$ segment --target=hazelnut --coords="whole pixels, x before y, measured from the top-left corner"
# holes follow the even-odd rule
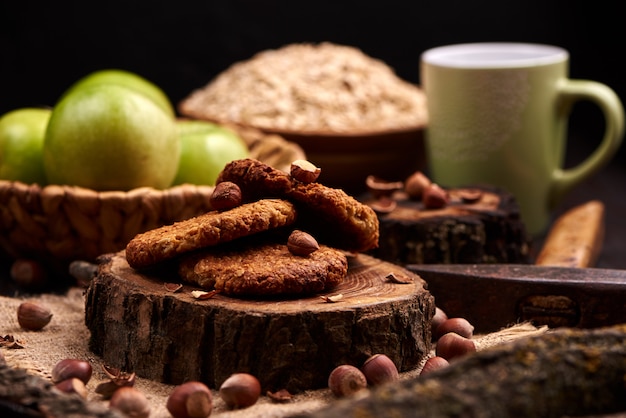
[[[231,209],[241,205],[242,201],[242,192],[238,185],[232,182],[224,181],[216,185],[209,199],[209,203],[214,210],[222,211]]]
[[[85,399],[87,398],[88,393],[84,382],[77,378],[70,378],[65,380],[64,380],[55,384],[55,387],[62,392],[70,394],[77,394],[81,397]]]
[[[150,404],[144,394],[134,387],[122,387],[116,391],[112,396],[109,404],[110,408],[117,410],[129,418],[148,418],[150,414]]]
[[[174,388],[167,399],[166,408],[174,418],[204,418],[210,416],[212,411],[212,394],[209,388],[203,383],[196,381],[189,381]]]
[[[334,395],[338,397],[344,397],[352,395],[359,391],[367,388],[367,378],[359,368],[351,365],[340,365],[331,372],[328,379],[328,384],[329,388]]]
[[[49,309],[41,305],[30,302],[24,302],[19,305],[17,312],[17,319],[20,326],[25,329],[34,331],[39,330],[46,326],[50,322],[53,315]]]
[[[294,230],[290,235],[287,242],[287,247],[290,252],[295,255],[302,256],[307,256],[320,248],[318,243],[313,236],[303,231],[298,230]]]
[[[449,361],[453,359],[457,358],[476,351],[475,343],[470,339],[461,336],[453,332],[442,335],[437,341],[436,348],[436,355],[444,358]]]
[[[448,319],[447,313],[438,307],[435,308],[435,313],[431,321],[431,332],[432,340],[438,339],[440,335],[437,334],[437,330],[440,325]]]
[[[74,278],[78,284],[84,287],[88,287],[89,283],[97,276],[98,268],[98,264],[83,260],[74,260],[70,262],[68,268],[68,272],[70,276]]]
[[[368,383],[373,386],[379,385],[390,382],[397,381],[399,378],[399,374],[397,368],[392,360],[387,356],[383,354],[375,354],[366,360],[361,369],[361,370],[366,377]]]
[[[459,318],[450,318],[441,323],[437,328],[435,332],[436,339],[447,333],[452,332],[456,333],[466,338],[471,338],[473,334],[474,327],[467,319],[458,317]]]
[[[449,200],[449,196],[448,192],[435,183],[432,183],[424,189],[422,199],[425,209],[439,209],[444,207],[448,204]]]
[[[420,376],[425,375],[432,372],[443,368],[449,365],[449,361],[444,358],[439,356],[433,356],[426,361],[423,366],[420,372]]]
[[[291,175],[294,179],[303,183],[311,183],[315,182],[321,173],[321,169],[317,167],[309,161],[300,159],[301,160],[296,160],[291,163],[290,172]]]
[[[72,378],[77,378],[85,384],[87,384],[91,377],[92,373],[92,367],[89,361],[77,359],[65,359],[58,362],[52,369],[51,375],[53,383],[57,383]]]
[[[404,185],[404,191],[411,199],[418,200],[422,198],[424,190],[431,185],[431,181],[425,174],[420,171],[417,171],[407,178]]]
[[[233,374],[223,382],[219,389],[220,396],[229,408],[235,409],[248,407],[256,403],[259,397],[260,397],[261,389],[260,383],[256,377],[247,373],[237,373]]]
[[[17,285],[26,289],[38,290],[42,288],[47,284],[48,278],[47,273],[41,263],[35,260],[23,258],[18,258],[13,261],[10,270],[10,277]]]

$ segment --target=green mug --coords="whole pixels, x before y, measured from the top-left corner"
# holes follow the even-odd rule
[[[433,180],[443,186],[452,187],[474,184],[490,184],[508,191],[514,195],[519,204],[522,218],[529,233],[535,236],[546,231],[553,209],[571,189],[606,165],[620,146],[624,132],[624,112],[622,104],[615,92],[605,85],[594,81],[568,79],[569,53],[557,46],[523,43],[470,43],[437,47],[423,52],[420,62],[421,85],[426,95],[429,120],[426,130],[425,141],[429,173]],[[584,161],[572,168],[564,168],[568,121],[574,102],[588,100],[600,107],[605,119],[605,129],[602,141]]]

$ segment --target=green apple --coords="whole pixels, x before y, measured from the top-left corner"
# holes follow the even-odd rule
[[[43,166],[42,150],[46,128],[52,111],[45,108],[22,108],[5,113],[0,119],[0,179],[21,181],[28,184],[37,183],[41,185],[46,185],[46,178]]]
[[[207,185],[214,185],[219,174],[226,164],[234,160],[247,157],[249,152],[246,144],[240,136],[232,130],[222,126],[208,122],[193,120],[179,120],[177,124],[181,143],[181,153],[178,171],[173,184],[181,184],[185,183]]]
[[[160,106],[160,107],[174,118],[175,112],[169,99],[162,89],[153,83],[135,73],[119,69],[106,69],[93,72],[76,81],[62,96],[62,98],[73,91],[91,86],[106,84],[114,84],[123,86],[131,89],[148,97]]]
[[[44,166],[49,183],[75,185],[100,190],[127,190],[144,186],[162,189],[170,186],[176,174],[180,155],[180,145],[175,119],[147,97],[123,86],[107,84],[78,89],[65,96],[53,109],[47,129],[43,148]]]
[[[192,119],[188,119],[179,118],[177,121],[177,128],[179,136],[184,136],[189,134],[193,134],[211,131],[217,129],[221,126],[215,123],[203,120]]]

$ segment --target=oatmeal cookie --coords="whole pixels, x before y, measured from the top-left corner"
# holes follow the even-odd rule
[[[230,210],[221,212],[213,211],[196,217],[158,228],[137,235],[126,245],[126,257],[130,266],[134,268],[145,268],[173,258],[181,254],[209,246],[232,241],[238,238],[244,237],[293,224],[296,218],[296,211],[294,205],[286,200],[274,199],[264,199],[242,205]]]
[[[301,220],[299,227],[304,230],[312,231],[318,240],[334,247],[356,252],[369,250],[378,247],[379,231],[379,220],[372,208],[358,201],[354,198],[346,194],[343,190],[331,188],[319,183],[311,183],[307,184],[295,182],[287,198],[295,203]]]
[[[284,198],[288,194],[292,187],[293,180],[289,174],[273,167],[258,160],[250,158],[238,159],[227,164],[217,177],[216,184],[226,181],[236,183],[240,188],[242,192],[242,199],[247,202],[258,200],[264,198]]]
[[[327,187],[320,183],[302,183],[294,179],[288,174],[256,160],[248,158],[234,161],[226,165],[218,177],[217,182],[228,181],[238,184],[246,200],[270,197],[275,197],[289,200],[295,204],[298,212],[298,222],[301,229],[312,231],[321,242],[334,247],[356,252],[369,250],[378,247],[379,223],[376,213],[368,206],[348,195],[343,190]]]
[[[327,246],[320,246],[320,249],[304,257],[291,254],[285,244],[268,242],[261,244],[224,248],[215,247],[186,255],[179,260],[179,276],[185,281],[209,290],[214,289],[223,294],[233,296],[262,296],[311,294],[331,289],[340,283],[347,275],[347,259],[343,252]]]

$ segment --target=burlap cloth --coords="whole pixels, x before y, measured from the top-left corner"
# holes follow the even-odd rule
[[[49,378],[53,366],[59,361],[65,358],[87,359],[92,363],[94,372],[92,378],[88,384],[89,400],[96,402],[105,402],[94,390],[99,383],[107,380],[102,370],[102,360],[88,350],[89,331],[84,322],[84,288],[71,288],[65,295],[43,294],[30,297],[8,297],[0,296],[0,336],[12,335],[23,345],[22,349],[1,348],[6,360],[10,366],[24,368],[37,375]],[[228,417],[284,417],[296,413],[316,410],[333,401],[333,397],[327,388],[299,393],[286,403],[275,403],[266,396],[262,396],[254,406],[241,410],[229,411],[219,397],[215,390],[214,395],[214,408],[211,416]],[[16,314],[19,304],[25,300],[41,303],[50,308],[53,313],[52,321],[41,331],[25,331],[18,324]],[[478,350],[518,338],[546,332],[546,327],[536,328],[528,324],[519,324],[492,334],[475,336],[474,339]],[[165,407],[167,398],[173,386],[138,378],[135,385],[139,389],[147,396],[152,406],[151,418],[171,417]],[[420,368],[401,374],[403,379],[414,377],[419,374]]]

